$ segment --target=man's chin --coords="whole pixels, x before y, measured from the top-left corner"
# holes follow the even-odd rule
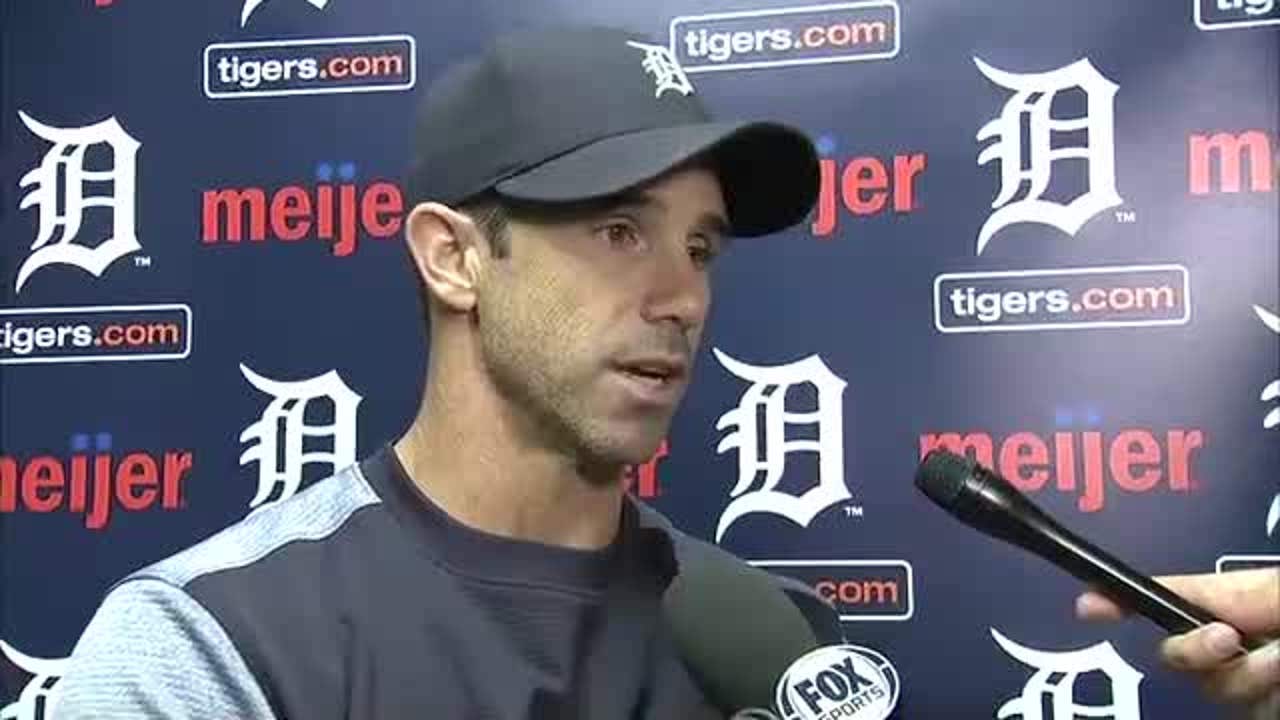
[[[603,442],[593,443],[594,447],[589,450],[588,455],[592,457],[592,464],[629,466],[642,464],[650,461],[659,450],[666,435],[667,425],[663,424],[661,428],[617,433]]]
[[[628,465],[639,465],[650,461],[658,451],[662,443],[663,437],[659,437],[655,440],[650,440],[646,439],[643,443],[639,443],[627,451],[625,457],[623,464]]]
[[[659,450],[670,430],[670,417],[664,417],[660,419],[654,419],[631,428],[618,439],[627,458],[626,464],[633,465],[640,464],[650,461]]]

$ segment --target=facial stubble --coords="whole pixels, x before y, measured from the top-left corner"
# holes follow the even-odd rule
[[[510,409],[516,431],[534,443],[570,457],[588,481],[604,484],[616,481],[619,466],[647,461],[669,426],[670,413],[651,413],[643,417],[615,418],[607,415],[614,409],[602,406],[601,384],[610,380],[604,361],[608,348],[601,346],[598,331],[571,290],[551,276],[539,275],[538,280],[517,285],[512,273],[502,273],[504,277],[490,279],[482,293],[478,326],[484,368]]]

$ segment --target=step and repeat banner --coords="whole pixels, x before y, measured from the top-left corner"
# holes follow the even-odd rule
[[[402,185],[415,102],[446,65],[511,29],[588,22],[647,32],[658,46],[636,54],[655,72],[682,72],[715,113],[785,120],[809,132],[821,153],[821,199],[805,222],[775,236],[737,243],[715,270],[715,301],[691,390],[658,454],[630,472],[632,488],[684,528],[760,566],[807,581],[838,607],[850,641],[877,654],[899,718],[1187,720],[1225,716],[1156,659],[1159,630],[1142,619],[1101,626],[1075,621],[1071,603],[1081,584],[1043,561],[962,526],[914,489],[918,460],[935,446],[965,452],[1002,473],[1063,524],[1152,575],[1280,563],[1280,7],[1274,0],[966,0],[889,0],[812,4],[760,0],[611,2],[463,0],[9,0],[0,11],[0,719],[45,719],[70,650],[111,583],[303,488],[399,436],[417,409],[427,350],[404,240]]]

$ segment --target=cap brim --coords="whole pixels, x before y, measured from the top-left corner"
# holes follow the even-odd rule
[[[733,236],[746,237],[764,235],[790,227],[804,218],[811,210],[819,190],[818,158],[813,145],[803,133],[784,125],[769,122],[741,123],[723,122],[657,128],[613,136],[575,149],[494,185],[497,191],[508,198],[533,202],[558,203],[595,200],[629,190],[654,180],[696,156],[706,155],[716,162]]]

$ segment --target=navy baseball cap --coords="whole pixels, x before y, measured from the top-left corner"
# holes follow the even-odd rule
[[[563,203],[602,200],[648,182],[694,158],[710,158],[720,180],[733,236],[765,235],[799,223],[812,208],[819,189],[818,155],[809,139],[799,130],[777,122],[713,121],[692,84],[668,48],[640,34],[609,27],[583,26],[502,35],[484,54],[448,68],[426,91],[414,131],[413,158],[406,184],[409,205],[432,200],[455,206],[487,190],[516,202]]]

